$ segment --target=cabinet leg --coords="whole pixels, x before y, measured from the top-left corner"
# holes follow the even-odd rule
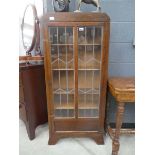
[[[104,143],[103,134],[97,136],[96,137],[92,137],[97,144],[99,145],[103,145]]]
[[[124,103],[120,102],[122,103],[118,103],[116,115],[116,128],[112,144],[112,155],[118,155],[119,148],[120,144],[119,142],[120,130],[122,125],[124,110]]]
[[[48,143],[48,145],[54,145],[58,142],[59,138],[55,135],[54,135],[50,137]]]
[[[31,127],[28,125],[26,125],[26,129],[28,134],[29,139],[32,140],[35,138],[35,128]]]

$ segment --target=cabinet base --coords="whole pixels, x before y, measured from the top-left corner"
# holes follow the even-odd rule
[[[49,137],[48,145],[55,145],[60,139],[70,137],[76,138],[87,137],[93,139],[98,145],[102,145],[104,144],[104,140],[103,133],[88,131],[90,132],[79,132],[81,131],[77,132],[70,132],[72,131],[66,132],[68,131],[64,132],[59,132],[61,131],[52,133],[50,139]]]

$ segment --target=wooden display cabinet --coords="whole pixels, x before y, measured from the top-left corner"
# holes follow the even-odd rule
[[[49,135],[49,144],[55,144],[60,138],[69,137],[89,137],[94,139],[99,144],[103,144],[104,142],[103,136],[104,132],[105,109],[106,99],[106,94],[108,71],[108,60],[109,38],[109,32],[110,18],[104,13],[50,13],[45,15],[42,20],[44,33],[44,47],[45,55],[44,60],[45,66],[46,88],[48,107]]]

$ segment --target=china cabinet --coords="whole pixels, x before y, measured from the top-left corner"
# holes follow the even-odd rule
[[[60,138],[69,137],[89,137],[94,139],[99,144],[103,144],[104,142],[103,136],[104,132],[105,107],[106,101],[106,94],[108,70],[108,59],[109,37],[109,32],[110,18],[104,13],[49,13],[43,17],[42,21],[43,25],[44,43],[44,48],[45,56],[44,54],[45,72],[46,89],[48,108],[49,134],[49,144],[55,144]]]

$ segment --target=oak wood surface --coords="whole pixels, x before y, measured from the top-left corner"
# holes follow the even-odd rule
[[[106,22],[110,20],[109,16],[105,13],[85,13],[79,12],[81,13],[75,13],[71,12],[69,13],[64,12],[60,13],[48,13],[44,16],[43,21],[45,22],[49,21],[49,18],[52,17],[55,19],[50,21],[53,22],[89,22],[87,23],[96,22]]]
[[[104,142],[103,136],[104,130],[105,107],[106,101],[106,92],[108,72],[108,59],[109,41],[110,21],[108,16],[104,13],[49,13],[43,17],[42,22],[44,30],[44,47],[45,55],[44,59],[45,65],[46,90],[48,109],[49,134],[49,144],[55,144],[60,138],[67,137],[90,137],[94,139],[98,144],[103,144]],[[101,88],[100,90],[101,96],[100,94],[99,111],[99,118],[89,118],[89,120],[85,118],[80,118],[78,111],[80,105],[78,100],[80,95],[78,91],[79,85],[78,78],[83,77],[79,75],[78,56],[79,52],[78,45],[78,38],[77,27],[80,26],[99,26],[103,27],[102,40],[102,50],[101,65],[100,84]],[[53,75],[55,69],[51,62],[51,51],[52,45],[49,38],[48,28],[53,26],[59,26],[63,27],[68,26],[73,26],[73,30],[74,62],[74,77],[73,75],[74,81],[70,80],[69,88],[74,88],[75,90],[74,102],[75,108],[75,114],[73,118],[55,118],[54,94],[53,89],[57,87],[57,79]],[[65,79],[62,78],[61,84],[63,85]],[[50,17],[53,17],[54,20],[49,20]],[[86,87],[85,83],[82,85],[85,89]],[[64,84],[64,90],[66,87]],[[60,107],[63,108],[63,106]],[[93,129],[93,134],[92,132]]]
[[[118,102],[134,102],[135,100],[135,84],[134,77],[122,77],[124,78],[118,77],[112,77],[114,78],[110,78],[108,81],[108,84],[109,90],[111,93],[115,98]]]

